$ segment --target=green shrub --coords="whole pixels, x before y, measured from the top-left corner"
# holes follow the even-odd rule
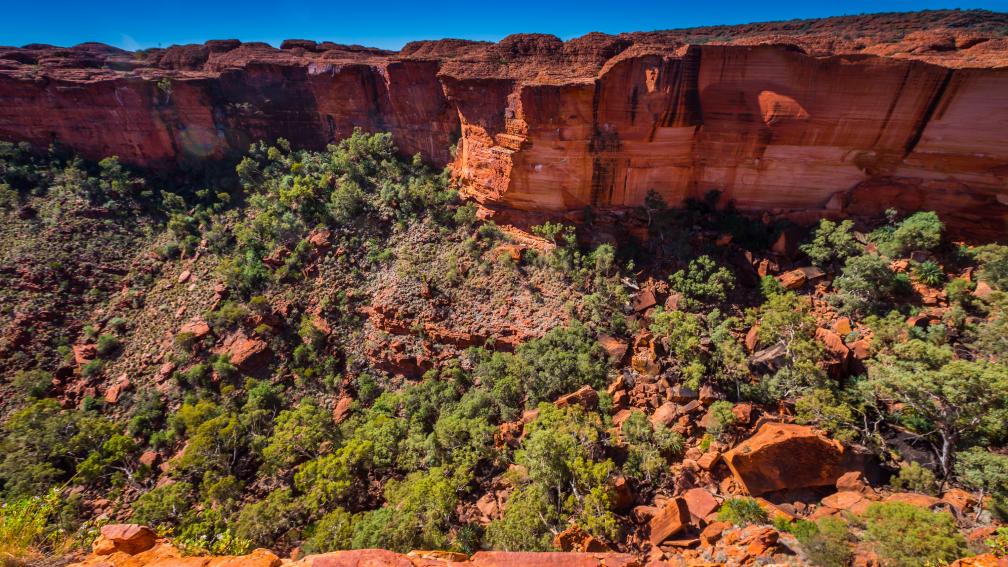
[[[331,440],[333,435],[331,415],[311,400],[304,400],[295,408],[280,412],[275,419],[273,433],[262,451],[263,467],[268,472],[276,472],[288,469],[316,454],[318,448],[324,441]]]
[[[994,288],[1003,291],[1008,291],[1008,246],[997,244],[987,244],[976,249],[973,254],[980,261],[979,279],[986,282]]]
[[[553,528],[561,523],[561,518],[557,508],[552,501],[548,489],[540,484],[529,484],[514,491],[509,498],[501,518],[493,521],[487,526],[486,539],[492,548],[507,551],[552,551]]]
[[[746,497],[740,498],[729,498],[724,501],[718,511],[718,517],[720,521],[725,521],[740,526],[752,524],[764,524],[769,523],[769,518],[766,512],[755,499]]]
[[[192,485],[186,482],[176,482],[157,487],[141,495],[132,505],[132,521],[156,528],[161,527],[171,527],[179,525],[190,511],[194,500],[194,493]]]
[[[0,564],[7,565],[7,557],[13,558],[12,566],[20,564],[20,561],[48,550],[44,548],[54,540],[48,528],[49,521],[55,515],[55,507],[60,498],[59,493],[53,490],[43,497],[27,497],[3,502],[0,506]]]
[[[24,370],[17,372],[14,376],[12,383],[16,392],[22,393],[29,398],[43,398],[52,386],[52,375],[45,371],[37,369],[35,370]]]
[[[723,439],[735,423],[737,419],[732,411],[734,406],[731,402],[720,400],[715,402],[709,407],[707,417],[706,432],[718,439]]]
[[[682,452],[685,443],[680,435],[662,425],[654,426],[643,412],[634,410],[620,427],[621,438],[627,448],[627,457],[622,467],[625,475],[630,478],[650,482],[656,481],[668,471],[668,463],[672,457]]]
[[[674,291],[682,295],[679,305],[681,309],[694,310],[703,306],[725,301],[727,297],[727,291],[734,286],[735,280],[732,274],[726,267],[720,266],[710,257],[705,254],[690,261],[687,269],[678,271],[669,276],[670,287]]]
[[[517,354],[521,361],[521,375],[527,394],[527,404],[532,405],[544,400],[552,400],[561,395],[572,392],[585,384],[597,389],[605,386],[609,364],[608,357],[606,353],[583,325],[573,321],[568,327],[558,327],[551,330],[540,339],[529,341],[518,347]]]
[[[952,515],[946,512],[932,512],[924,508],[904,503],[873,503],[864,514],[865,530],[863,539],[870,543],[884,565],[895,567],[914,567],[927,564],[944,564],[959,558],[966,552],[965,538],[959,533]]]
[[[932,495],[936,494],[938,490],[938,485],[934,473],[916,462],[912,462],[902,466],[898,474],[891,479],[890,483],[894,489],[899,490],[917,492]]]
[[[957,304],[968,305],[973,302],[972,292],[976,289],[976,284],[972,281],[960,278],[954,278],[948,282],[945,288],[950,303]]]
[[[117,351],[120,347],[120,341],[116,336],[108,334],[100,335],[97,340],[96,349],[99,356],[107,356]]]
[[[353,531],[351,514],[342,508],[337,507],[321,518],[311,529],[309,537],[304,541],[303,548],[306,553],[322,553],[346,549],[350,547]]]
[[[888,227],[873,232],[872,237],[877,244],[881,253],[892,258],[898,257],[917,250],[932,250],[940,244],[944,226],[936,213],[928,211],[915,213],[904,219],[894,227]]]
[[[846,567],[850,564],[853,554],[850,544],[851,537],[848,526],[843,520],[836,518],[822,518],[814,523],[802,520],[796,522],[802,525],[804,529],[793,530],[795,535],[812,564],[823,567]]]
[[[83,365],[80,370],[82,376],[87,377],[95,376],[101,373],[104,368],[104,362],[100,359],[96,359],[88,362]]]
[[[1003,520],[1008,519],[1008,456],[995,453],[975,446],[969,450],[958,453],[955,468],[956,472],[960,479],[966,486],[987,496],[988,507],[993,514]]]
[[[385,487],[386,506],[378,510],[365,513],[359,522],[354,523],[353,547],[358,548],[370,548],[379,547],[405,552],[414,549],[444,549],[450,547],[449,530],[454,519],[458,498],[459,480],[463,480],[465,475],[452,477],[444,468],[434,467],[428,471],[414,472],[401,481],[389,480]]]
[[[991,537],[984,541],[985,546],[993,554],[998,557],[1003,557],[1008,556],[1008,527],[1002,527],[997,528],[995,532]]]
[[[76,471],[78,465],[96,451],[100,452],[104,443],[121,430],[117,425],[106,419],[89,412],[61,409],[55,399],[47,398],[35,402],[9,415],[0,428],[0,484],[3,496],[12,498],[41,494],[59,483],[68,481]]]
[[[847,259],[860,253],[863,247],[855,239],[852,231],[854,224],[851,220],[844,220],[838,224],[827,219],[821,219],[811,241],[799,247],[816,265],[824,266],[833,263],[843,264]]]
[[[865,313],[875,310],[892,301],[897,294],[906,288],[890,268],[887,259],[877,255],[869,254],[849,258],[845,264],[841,275],[834,280],[833,285],[837,292],[834,301],[844,312]]]
[[[916,279],[923,284],[932,287],[937,287],[945,281],[945,275],[943,270],[937,263],[930,261],[926,261],[915,266],[913,273]]]
[[[294,498],[289,488],[280,488],[271,492],[264,498],[251,503],[243,507],[235,524],[235,535],[240,538],[251,542],[253,546],[264,547],[275,546],[286,542],[285,536],[293,527],[299,525],[301,521],[300,511]]]

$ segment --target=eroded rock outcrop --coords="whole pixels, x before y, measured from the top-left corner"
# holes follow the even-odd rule
[[[410,43],[399,52],[297,40],[280,47],[227,40],[130,53],[104,45],[0,47],[0,139],[29,142],[40,149],[60,143],[93,160],[112,154],[132,164],[160,167],[236,158],[253,140],[285,137],[296,146],[318,148],[349,135],[355,127],[391,132],[400,149],[438,164],[451,162],[467,193],[507,220],[528,219],[529,213],[563,214],[589,206],[605,210],[639,206],[652,189],[674,206],[717,189],[740,209],[810,220],[822,215],[873,215],[888,207],[936,209],[952,228],[984,237],[1002,236],[1008,216],[1008,62],[1007,16],[986,12],[935,12],[813,20],[799,32],[786,23],[612,35],[592,34],[565,42],[548,35],[513,35],[496,44],[455,40]]]

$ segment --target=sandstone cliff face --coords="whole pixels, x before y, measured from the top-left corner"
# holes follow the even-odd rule
[[[741,210],[811,219],[819,215],[876,214],[888,207],[936,209],[953,228],[980,237],[1003,237],[1008,211],[1008,71],[1004,64],[1008,40],[987,28],[1007,18],[990,13],[945,31],[913,32],[898,40],[860,21],[860,37],[823,30],[796,35],[783,27],[741,31],[726,44],[689,45],[691,40],[709,41],[717,29],[608,36],[594,33],[565,43],[549,35],[512,36],[496,44],[449,40],[409,44],[399,53],[302,41],[287,41],[281,49],[226,40],[134,54],[91,43],[68,49],[41,46],[0,49],[0,140],[26,141],[41,148],[57,142],[93,159],[116,154],[125,162],[154,167],[236,158],[254,140],[284,137],[297,146],[317,148],[348,135],[354,127],[391,132],[403,153],[419,153],[435,164],[451,163],[467,194],[497,211],[560,214],[585,208],[620,209],[640,205],[652,190],[673,206],[715,190]],[[457,142],[454,160],[448,149]]]

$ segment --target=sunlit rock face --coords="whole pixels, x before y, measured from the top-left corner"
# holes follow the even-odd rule
[[[913,44],[799,37],[742,38],[722,44],[689,45],[675,32],[614,35],[592,34],[566,42],[544,35],[514,35],[496,44],[453,40],[408,44],[400,53],[295,40],[280,48],[225,40],[135,54],[92,43],[69,49],[40,46],[0,49],[0,138],[46,147],[57,143],[93,159],[115,154],[128,163],[157,168],[198,165],[209,160],[236,159],[253,140],[286,138],[296,147],[321,148],[350,134],[354,128],[390,132],[401,151],[439,165],[450,164],[466,195],[514,219],[525,213],[561,214],[590,207],[602,210],[638,207],[652,190],[673,206],[716,190],[741,210],[811,219],[823,215],[874,215],[889,207],[938,210],[953,229],[983,237],[1004,236],[1008,205],[1008,39],[953,38],[940,49],[916,35]]]

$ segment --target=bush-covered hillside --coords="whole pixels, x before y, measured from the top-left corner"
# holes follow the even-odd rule
[[[503,550],[616,549],[643,555],[717,552],[700,533],[716,523],[763,526],[777,535],[765,552],[823,565],[847,565],[855,555],[873,554],[888,566],[948,561],[1005,541],[991,529],[1008,518],[1008,246],[949,242],[935,213],[892,211],[886,219],[824,220],[810,229],[742,217],[713,194],[683,210],[668,209],[657,197],[621,218],[587,215],[579,225],[546,222],[525,233],[479,218],[477,205],[460,200],[448,174],[399,157],[389,135],[359,132],[320,153],[293,149],[283,140],[254,144],[231,176],[164,181],[126,170],[113,157],[96,164],[0,144],[0,304],[4,320],[0,388],[0,537],[21,517],[34,519],[4,554],[69,553],[105,522],[128,521],[149,525],[189,553],[244,553],[257,546],[311,553],[350,548]],[[811,426],[847,446],[861,486],[794,485],[747,500],[745,481],[725,465],[724,454],[775,420]],[[700,488],[714,504],[706,515],[690,509],[680,531],[658,538],[669,503]],[[864,506],[831,507],[837,489],[862,495]],[[922,507],[907,502],[906,492],[929,498]]]

